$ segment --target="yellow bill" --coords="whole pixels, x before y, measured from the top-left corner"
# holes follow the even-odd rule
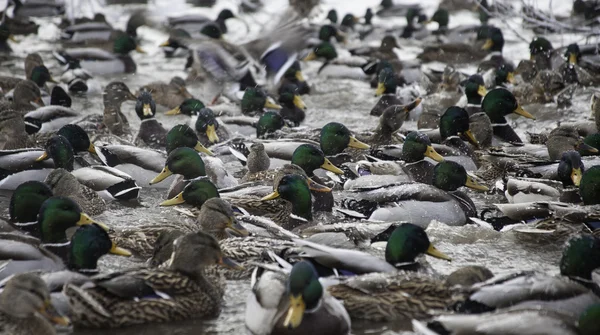
[[[378,83],[378,84],[377,88],[375,92],[375,96],[380,96],[384,94],[386,90],[385,85],[384,83]]]
[[[479,147],[479,143],[473,134],[470,129],[463,133],[467,138],[469,142],[477,147]]]
[[[487,93],[487,89],[484,87],[486,86],[480,85],[477,92],[480,96],[484,97]]]
[[[580,168],[576,168],[578,169],[572,169],[571,178],[572,181],[575,186],[579,186],[581,182],[582,176],[582,172]]]
[[[158,183],[162,181],[168,177],[172,175],[172,173],[169,169],[168,166],[165,166],[159,175],[158,174],[155,178],[151,180],[149,184],[152,185]]]
[[[515,76],[513,72],[509,72],[506,79],[509,83],[514,84],[515,82]]]
[[[88,148],[88,152],[92,153],[93,154],[97,154],[96,149],[94,145],[90,143],[89,147]]]
[[[216,132],[215,127],[214,125],[208,125],[206,130],[206,134],[208,138],[211,143],[215,143],[219,141],[219,138]]]
[[[340,169],[331,163],[329,159],[325,157],[324,162],[320,167],[324,169],[332,172],[336,174],[343,174],[344,172]]]
[[[369,145],[358,140],[355,137],[351,136],[350,139],[350,143],[349,141],[348,147],[358,149],[369,149],[370,147]]]
[[[465,182],[465,186],[470,188],[473,189],[482,191],[486,191],[490,190],[485,186],[478,183],[471,178],[473,177],[467,176],[467,181]]]
[[[304,82],[305,80],[301,71],[296,71],[295,76],[296,80],[298,80],[300,82]]]
[[[166,47],[170,46],[170,44],[169,40],[168,40],[164,42],[159,45],[159,47]]]
[[[11,34],[11,35],[8,36],[8,39],[13,42],[15,43],[19,43],[19,41],[14,37],[15,36]]]
[[[202,145],[202,143],[198,141],[194,148],[197,152],[201,152],[211,156],[214,156],[214,153]]]
[[[47,153],[47,152],[43,151],[45,152],[34,161],[38,162],[48,159],[49,157]]]
[[[109,252],[111,254],[128,257],[132,255],[128,250],[118,247],[113,241],[112,246]]]
[[[316,60],[318,58],[315,52],[314,51],[310,53],[302,60],[307,61]]]
[[[487,39],[485,43],[482,47],[482,50],[487,50],[491,49],[494,45],[493,41],[491,40],[493,39]]]
[[[282,106],[273,102],[269,99],[266,99],[264,106],[264,108],[273,109],[279,110],[282,109]]]
[[[305,110],[307,108],[305,104],[299,95],[295,94],[294,97],[293,101],[294,105],[300,109]]]
[[[110,228],[104,224],[96,221],[94,220],[85,213],[80,213],[80,218],[78,222],[76,222],[76,225],[80,226],[92,224],[96,224],[97,225],[106,231],[110,231]]]
[[[433,244],[430,244],[426,252],[425,251],[426,254],[431,256],[437,258],[449,261],[452,261],[452,259],[448,256],[443,253],[433,246]]]
[[[516,114],[523,116],[523,117],[535,120],[536,118],[531,114],[526,111],[519,105],[518,105],[516,109],[513,112]]]
[[[290,305],[288,309],[288,312],[284,320],[283,325],[284,327],[293,329],[298,327],[301,324],[306,307],[304,302],[302,296],[296,296],[290,295]]]
[[[150,104],[143,104],[143,115],[146,116],[151,116],[153,115],[152,110]]]
[[[179,106],[166,112],[165,115],[177,115],[181,113],[181,110]]]
[[[261,201],[266,201],[276,199],[280,197],[280,194],[276,191],[275,191],[270,194],[262,198],[261,197]]]
[[[180,204],[185,203],[185,201],[183,197],[183,191],[176,196],[170,199],[164,201],[160,203],[160,206],[171,206]]]
[[[569,56],[569,63],[573,65],[577,64],[577,55],[573,53],[570,53]]]
[[[430,158],[438,162],[440,162],[444,161],[444,158],[431,146],[427,146],[427,149],[425,153],[425,156]]]
[[[141,46],[136,46],[136,49],[135,50],[139,53],[145,54],[147,52],[140,47]]]

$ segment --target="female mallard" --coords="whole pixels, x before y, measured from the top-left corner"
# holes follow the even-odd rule
[[[245,89],[244,94],[241,101],[241,108],[242,114],[251,116],[253,115],[265,113],[265,109],[274,109],[279,110],[283,107],[274,102],[266,93],[265,91],[258,87],[249,87]]]
[[[400,129],[404,122],[408,117],[409,113],[419,106],[422,100],[421,98],[418,98],[413,101],[405,105],[396,105],[387,107],[383,112],[379,119],[378,127],[374,130],[372,135],[367,138],[362,137],[362,141],[373,146],[392,144],[394,142],[393,137],[394,133]]]
[[[471,199],[464,193],[458,190],[462,185],[481,191],[487,191],[487,187],[477,184],[460,164],[449,161],[442,161],[435,166],[433,174],[432,185],[416,183],[402,183],[398,185],[389,187],[382,191],[364,189],[356,195],[358,199],[380,204],[392,201],[402,206],[384,207],[375,210],[370,216],[370,220],[383,221],[394,221],[401,217],[411,217],[414,224],[427,227],[433,219],[449,225],[464,225],[470,217],[476,216],[476,209]],[[431,210],[426,213],[422,213],[423,206],[431,206]]]
[[[186,87],[185,81],[179,77],[173,77],[169,83],[159,81],[148,84],[140,88],[140,91],[147,91],[151,93],[156,103],[171,109],[173,109],[179,106],[187,99],[191,99],[193,97]]]
[[[130,91],[126,84],[122,82],[117,82],[113,81],[107,85],[103,92],[103,101],[104,105],[103,122],[113,135],[122,136],[129,132],[129,124],[127,119],[121,111],[121,106],[123,102],[130,101],[137,101],[137,97]]]
[[[10,279],[6,284],[0,296],[0,331],[7,334],[20,335],[30,334],[49,335],[56,335],[54,324],[65,326],[69,326],[69,319],[60,315],[53,306],[50,300],[50,294],[44,281],[35,274],[19,274]]]
[[[202,108],[197,112],[198,114],[195,124],[195,128],[200,142],[205,146],[209,146],[220,142],[227,141],[230,137],[227,127],[218,120],[212,110],[208,108]]]
[[[81,68],[95,74],[104,74],[135,73],[137,68],[136,64],[129,54],[130,52],[135,50],[141,53],[145,52],[141,49],[134,38],[122,32],[121,34],[113,40],[113,53],[97,48],[76,48],[59,51],[54,53],[55,58],[63,65],[69,65],[69,68]]]
[[[206,271],[207,266],[220,265],[235,267],[239,266],[223,256],[218,243],[213,237],[201,232],[197,232],[180,237],[173,242],[173,255],[164,269],[136,269],[113,273],[105,276],[95,277],[93,287],[78,287],[72,284],[67,285],[64,290],[69,299],[73,312],[73,323],[77,326],[97,328],[116,328],[151,322],[174,322],[192,318],[215,317],[220,313],[225,284],[223,280]],[[134,285],[122,285],[127,282]]]
[[[505,116],[513,113],[531,119],[535,120],[535,117],[527,112],[521,107],[512,93],[504,88],[497,88],[487,93],[482,103],[482,109],[492,122],[494,136],[503,141],[516,145],[523,145],[522,141],[508,123]]]
[[[167,131],[155,118],[156,110],[156,104],[151,93],[147,91],[142,91],[136,100],[135,111],[141,122],[139,130],[136,138],[135,143],[142,143],[154,149],[160,149],[165,148]]]
[[[44,106],[44,101],[43,103],[41,92],[39,88],[36,83],[30,80],[22,80],[18,82],[14,89],[13,94],[12,108],[17,111],[24,113],[35,110],[38,106]]]
[[[575,150],[581,153],[589,153],[596,154],[598,150],[584,143],[583,138],[580,136],[575,127],[567,126],[559,126],[551,131],[546,142],[549,158],[553,161],[559,160],[564,152],[571,150]]]
[[[340,302],[329,295],[320,282],[314,266],[304,260],[292,266],[286,263],[284,269],[277,268],[269,271],[254,270],[251,283],[252,290],[247,299],[246,306],[246,328],[256,335],[279,334],[321,334],[344,335],[350,333],[351,325],[350,317]]]

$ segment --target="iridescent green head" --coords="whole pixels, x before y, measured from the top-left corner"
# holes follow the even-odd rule
[[[553,50],[553,47],[550,41],[549,42],[546,38],[540,37],[535,37],[530,44],[529,47],[531,57],[532,59],[535,55],[542,54],[547,54]]]
[[[407,20],[407,25],[409,25],[409,26],[414,24],[415,19],[417,19],[421,13],[420,8],[416,7],[412,7],[407,10],[406,18]]]
[[[223,33],[217,24],[211,23],[207,23],[200,31],[200,33],[211,38],[216,39],[222,39],[223,37]]]
[[[281,129],[285,126],[284,120],[279,113],[271,111],[267,111],[259,119],[256,126],[256,133],[257,138],[267,138],[271,134]]]
[[[442,161],[435,166],[432,184],[438,188],[448,192],[456,191],[459,187],[465,186],[476,190],[487,191],[488,188],[477,183],[468,175],[464,167],[456,162],[448,161]]]
[[[457,136],[464,140],[468,141],[478,147],[478,143],[474,136],[470,130],[470,121],[468,112],[464,108],[453,106],[448,108],[442,116],[441,116],[439,125],[441,138],[444,140],[452,136]]]
[[[219,13],[217,18],[221,20],[226,20],[231,18],[235,18],[235,16],[231,10],[229,9],[224,9]]]
[[[63,168],[69,171],[73,171],[74,157],[74,152],[72,146],[69,142],[64,136],[59,135],[55,135],[47,140],[44,153],[40,157],[35,160],[40,161],[44,160],[48,158],[52,158],[55,168]]]
[[[600,240],[592,235],[584,235],[575,237],[568,241],[567,245],[563,251],[562,257],[560,261],[560,271],[563,276],[581,278],[587,280],[591,280],[593,271],[600,267]]]
[[[581,52],[579,47],[578,44],[574,43],[575,44],[570,44],[567,48],[565,52],[565,56],[569,63],[574,65],[578,63],[581,57]]]
[[[200,142],[196,133],[192,128],[184,124],[174,126],[167,134],[166,139],[166,151],[168,155],[174,150],[180,147],[185,147],[192,148],[197,151],[205,153],[209,155],[214,155],[211,151],[204,147],[201,142]]]
[[[308,176],[312,176],[315,169],[322,168],[338,174],[344,174],[340,169],[336,167],[326,158],[324,153],[319,148],[314,145],[310,144],[302,144],[296,148],[292,156],[291,163],[300,166],[305,172]]]
[[[320,147],[324,154],[328,156],[332,155],[336,155],[342,152],[347,148],[364,149],[370,148],[369,146],[359,141],[353,136],[345,125],[337,122],[330,122],[321,129],[320,142]]]
[[[274,192],[262,198],[261,200],[266,201],[281,198],[292,203],[292,213],[307,220],[312,220],[312,199],[311,192],[309,188],[308,180],[304,176],[296,174],[289,174],[282,177],[274,187]]]
[[[557,169],[558,180],[562,182],[564,186],[578,186],[580,185],[583,173],[585,171],[581,156],[578,152],[573,150],[570,150],[563,153]]]
[[[37,224],[40,234],[40,238],[43,243],[57,243],[66,242],[67,239],[65,231],[70,228],[80,225],[95,223],[91,218],[81,211],[80,207],[71,199],[64,197],[51,197],[42,203],[38,215]]]
[[[476,75],[471,75],[468,79],[465,84],[465,94],[467,98],[469,104],[473,104],[480,105],[484,96],[487,94],[483,77],[478,74],[474,74]]]
[[[121,55],[127,55],[132,51],[136,50],[142,53],[144,52],[138,45],[136,40],[131,36],[127,34],[123,33],[116,37],[113,43],[113,53]]]
[[[215,185],[209,179],[197,179],[188,183],[182,192],[173,198],[165,201],[160,204],[162,206],[169,206],[184,203],[200,208],[208,199],[221,197]]]
[[[449,23],[449,14],[448,10],[441,8],[440,7],[433,15],[430,21],[437,22],[439,26],[439,28],[447,28]]]
[[[581,197],[585,205],[593,205],[600,204],[600,166],[593,166],[586,171],[583,175],[579,188]]]
[[[110,238],[106,230],[96,224],[90,224],[79,227],[75,232],[71,238],[70,248],[67,262],[69,270],[96,270],[99,258],[110,253],[115,255],[128,256],[132,255],[128,251],[117,247]]]
[[[219,122],[217,121],[213,111],[208,108],[202,108],[198,113],[198,117],[195,124],[195,128],[198,133],[205,134],[211,143],[215,143],[219,142],[219,138],[217,134],[217,130],[219,129]]]
[[[89,136],[85,130],[79,126],[74,124],[69,124],[60,128],[56,135],[64,136],[70,144],[74,152],[82,152],[87,151],[94,154],[96,153],[95,147],[91,142]]]
[[[514,72],[515,70],[513,66],[509,64],[503,64],[495,70],[495,82],[496,86],[503,86],[507,83],[509,83],[513,84],[515,80],[514,77]]]
[[[501,123],[505,122],[504,116],[514,113],[530,119],[535,119],[535,117],[527,112],[521,107],[512,93],[504,88],[497,88],[487,93],[482,102],[482,109],[488,116],[493,123]]]
[[[338,57],[337,52],[334,46],[329,42],[323,41],[313,49],[313,50],[304,60],[313,60],[318,58],[322,58],[328,61],[330,61]]]
[[[385,258],[387,262],[393,265],[396,265],[400,263],[413,263],[418,256],[422,254],[427,254],[434,257],[446,260],[451,261],[449,257],[436,249],[430,241],[424,229],[416,225],[408,223],[404,223],[396,228],[391,235],[386,246],[385,254]]]
[[[338,20],[338,15],[336,10],[334,9],[333,9],[329,11],[327,17],[326,17],[331,23],[336,24],[337,24]]]
[[[33,68],[31,74],[31,78],[28,78],[31,80],[36,83],[39,87],[43,87],[46,83],[47,82],[54,82],[49,71],[47,67],[43,65],[38,65]]]
[[[330,42],[332,38],[334,38],[339,41],[343,41],[343,36],[335,26],[331,25],[324,25],[320,28],[319,33],[319,39],[322,41]]]
[[[167,112],[166,111],[166,115],[173,115],[182,114],[190,116],[197,115],[198,111],[205,107],[204,102],[194,98],[190,98],[185,100],[177,107]]]
[[[504,40],[502,31],[500,29],[493,27],[489,27],[487,33],[487,38],[485,43],[481,49],[491,52],[502,52],[505,41]]]
[[[375,95],[378,96],[385,94],[395,94],[397,89],[397,80],[396,75],[392,69],[387,67],[383,67],[379,72],[378,77],[378,84],[377,89]]]
[[[346,14],[343,18],[340,24],[342,26],[350,28],[353,28],[354,26],[358,21],[358,20],[354,15],[350,14]]]
[[[600,320],[600,304],[596,303],[588,307],[580,317],[577,323],[577,327],[580,335],[591,335],[600,334],[600,323],[597,321]]]
[[[37,181],[28,181],[19,185],[12,194],[9,206],[9,210],[10,220],[13,222],[23,223],[30,222],[36,222],[42,203],[54,195],[53,194],[52,190],[44,183]]]
[[[585,144],[598,150],[600,150],[600,133],[595,133],[597,134],[591,134],[587,136],[584,138],[584,142]],[[581,153],[579,154],[586,155],[586,153]]]
[[[478,8],[478,12],[480,21],[483,25],[487,25],[487,23],[491,17],[487,0],[481,0],[479,3]]]
[[[287,282],[287,293],[289,297],[289,307],[285,318],[283,322],[283,326],[289,329],[297,329],[301,324],[305,313],[316,309],[320,305],[320,301],[323,295],[323,288],[319,281],[318,275],[312,264],[306,261],[300,261],[293,266]]]
[[[241,103],[242,114],[250,114],[258,112],[262,112],[264,108],[275,109],[281,109],[281,106],[276,104],[269,98],[264,90],[258,87],[248,87],[245,91]]]
[[[180,147],[172,150],[166,161],[165,166],[160,174],[155,177],[150,183],[150,185],[157,183],[174,174],[180,174],[187,180],[189,180],[206,175],[205,165],[199,154],[195,150],[188,147]]]
[[[428,157],[434,160],[439,162],[443,161],[443,157],[437,153],[433,147],[429,138],[426,134],[414,131],[406,136],[403,146],[402,151],[402,160],[407,163],[411,163],[420,161]]]

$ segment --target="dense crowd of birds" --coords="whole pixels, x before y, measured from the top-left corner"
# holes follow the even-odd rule
[[[405,5],[386,0],[360,18],[330,10],[325,19],[307,19],[320,8],[319,1],[291,1],[277,26],[245,44],[227,43],[228,19],[242,17],[225,8],[215,19],[193,14],[168,18],[160,28],[168,31],[169,39],[161,45],[166,60],[186,56],[188,77],[148,83],[133,93],[124,82],[114,81],[103,87],[104,114],[88,115],[71,108],[72,99],[85,99],[91,77],[137,72],[131,51],[142,52],[136,30],[143,25],[158,29],[143,10],[133,12],[124,30],[115,29],[103,15],[61,21],[60,44],[52,56],[65,67],[61,76],[52,75],[37,52],[25,57],[24,72],[0,79],[0,188],[12,191],[8,219],[0,224],[0,334],[55,334],[55,327],[109,328],[219,316],[227,280],[250,280],[245,316],[246,330],[253,334],[350,334],[352,321],[402,323],[423,334],[600,334],[600,289],[592,274],[600,265],[599,211],[600,197],[600,166],[595,166],[600,145],[600,97],[592,90],[600,81],[597,45],[572,45],[556,48],[541,35],[530,42],[530,57],[516,65],[503,56],[503,30],[492,25],[495,9],[484,0],[444,0],[430,19],[417,4]],[[474,224],[501,231],[512,230],[565,242],[557,277],[529,270],[496,276],[483,266],[469,266],[442,277],[426,263],[423,254],[451,262],[451,258],[433,246],[425,230],[433,220],[452,226]],[[298,128],[311,110],[300,97],[314,91],[301,72],[307,61],[322,61],[318,74],[331,66],[360,69],[379,99],[368,114],[380,121],[374,130],[355,134],[340,122],[325,122],[321,129]],[[161,206],[179,206],[181,221],[114,229],[92,219],[106,210],[108,201],[134,205],[143,188],[158,184],[175,174]],[[38,26],[30,17],[65,15],[62,2],[12,0],[0,25],[0,61],[10,60],[13,35],[36,34]],[[530,134],[525,142],[511,126],[536,117],[526,109],[537,104],[568,114],[574,94],[591,96],[591,119],[561,124],[549,133]],[[139,267],[104,273],[97,270],[98,260],[107,254],[139,258]],[[452,12],[470,10],[480,18],[481,25],[448,27]],[[505,196],[505,201],[494,206],[476,206],[469,194],[474,191]],[[416,62],[400,61],[396,50],[409,41],[423,47]],[[155,117],[162,108],[169,115],[189,115],[189,121],[166,130]],[[126,101],[134,101],[140,127],[133,127],[121,109]],[[238,11],[247,15],[263,10],[261,0],[243,0]],[[213,101],[202,101],[190,93],[187,86],[200,86],[213,92]],[[383,28],[375,22],[391,17],[406,17],[406,26]],[[576,0],[573,15],[590,15],[591,1]],[[478,64],[477,73],[465,74],[455,68],[465,64]],[[231,127],[255,129],[256,136],[241,137]],[[383,259],[370,245],[387,241]],[[422,66],[430,62],[444,63],[443,72]],[[415,120],[418,130],[402,128],[406,120]],[[348,40],[364,46],[347,50]],[[380,47],[369,47],[367,42],[381,40]],[[212,6],[216,1],[196,1],[199,5]],[[132,177],[131,168],[148,177]],[[286,163],[272,168],[272,160]],[[436,21],[437,31],[426,27]]]

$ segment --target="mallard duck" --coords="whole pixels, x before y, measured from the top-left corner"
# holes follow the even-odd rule
[[[11,33],[8,26],[5,22],[1,22],[3,23],[0,23],[0,52],[5,53],[11,53],[12,49],[8,42],[8,40],[12,40],[10,41],[15,42],[17,41]]]
[[[580,62],[581,56],[581,52],[579,46],[576,44],[572,44],[566,47],[565,57],[567,61],[562,63],[557,70],[560,74],[561,73],[566,83],[578,83],[582,85],[587,86],[598,83],[599,79],[597,66],[587,64],[584,60]]]
[[[0,296],[0,318],[2,326],[1,330],[7,334],[22,335],[29,334],[52,335],[56,334],[53,324],[67,326],[70,324],[69,319],[59,314],[50,301],[50,294],[45,283],[41,278],[34,274],[20,274],[11,278],[6,284]]]
[[[89,47],[101,47],[112,51],[112,42],[122,34],[126,34],[137,39],[137,28],[146,24],[146,11],[142,10],[137,10],[132,13],[127,22],[125,31],[117,30],[107,23],[105,18],[99,17],[90,22],[83,22],[68,26],[61,33],[61,39],[65,45],[73,46],[75,45]]]
[[[376,15],[383,18],[388,17],[402,16],[406,16],[408,11],[412,9],[419,9],[420,5],[415,3],[411,4],[396,4],[391,0],[382,0],[379,6],[380,8],[376,13]]]
[[[30,80],[20,80],[17,84],[14,89],[13,94],[12,108],[17,111],[24,113],[34,110],[40,106],[44,106],[44,101],[43,103],[41,92],[39,88],[36,83]]]
[[[195,123],[195,127],[199,140],[204,146],[208,146],[228,140],[230,137],[229,131],[225,125],[217,119],[213,111],[209,108],[202,108],[197,113],[198,115]]]
[[[104,105],[103,122],[110,131],[117,136],[121,136],[129,132],[129,124],[126,118],[121,111],[121,103],[128,101],[137,101],[137,97],[130,91],[126,84],[122,82],[110,82],[105,88],[102,96]]]
[[[303,122],[305,118],[305,111],[307,108],[299,95],[297,86],[291,83],[286,83],[280,87],[279,92],[280,94],[278,100],[282,107],[279,112],[281,116],[295,126],[299,126]]]
[[[515,84],[515,68],[507,64],[504,64],[495,70],[494,76],[493,87],[495,88],[502,87],[506,88],[507,84]]]
[[[275,133],[286,125],[284,120],[278,112],[268,111],[262,115],[256,123],[256,138],[263,139],[271,137]]]
[[[187,45],[180,43],[180,39],[188,39],[192,38],[190,34],[186,31],[182,29],[175,29],[170,32],[169,38],[164,42],[159,45],[165,54],[165,58],[179,57],[190,57],[189,52]],[[215,38],[220,39],[222,35],[213,35],[217,32],[222,34],[219,29],[218,31],[209,27],[206,31],[204,27],[199,33]],[[191,64],[188,58],[188,62],[185,64],[187,69]]]
[[[242,114],[246,115],[250,115],[263,114],[265,111],[265,109],[272,109],[279,110],[283,107],[274,102],[273,99],[268,96],[265,91],[258,87],[247,87],[244,92],[241,102],[241,108]]]
[[[478,184],[468,175],[464,167],[455,162],[443,161],[436,165],[433,171],[432,185],[416,183],[401,183],[395,186],[390,186],[385,192],[377,192],[366,187],[356,194],[356,199],[382,204],[389,202],[396,202],[402,206],[381,207],[370,213],[370,220],[387,222],[396,220],[401,217],[410,217],[413,223],[425,227],[434,219],[449,225],[463,225],[467,222],[467,218],[474,216],[476,212],[475,206],[468,196],[458,190],[462,185],[481,191],[488,191],[487,187]],[[421,209],[429,203],[435,203],[435,211],[422,212]]]
[[[192,148],[198,152],[201,152],[211,156],[215,156],[212,152],[206,148],[204,146],[200,141],[196,132],[189,126],[184,124],[174,126],[167,134],[166,137],[166,151],[168,155],[174,150],[180,147],[185,147]]]
[[[366,57],[370,59],[377,59],[380,61],[386,61],[392,68],[395,73],[399,74],[403,68],[403,64],[402,63],[396,54],[394,50],[400,48],[397,41],[396,37],[391,35],[387,35],[383,37],[383,38],[379,47],[363,48],[350,49],[350,53],[353,55]]]
[[[320,59],[324,59],[325,60],[322,66],[318,69],[317,73],[319,73],[335,59],[338,55],[336,50],[334,46],[329,42],[322,42],[314,48],[303,60],[308,61]]]
[[[175,115],[182,114],[190,116],[197,115],[199,111],[205,107],[204,103],[198,99],[192,98],[184,100],[181,104],[166,112],[165,115]]]
[[[300,64],[298,61],[294,61],[292,65],[288,68],[282,77],[280,84],[279,94],[283,93],[282,92],[282,87],[284,90],[287,84],[293,84],[297,89],[295,93],[299,95],[304,95],[310,93],[310,87],[304,78]]]
[[[173,192],[178,193],[182,190],[185,185],[182,181],[187,180],[191,180],[199,177],[206,176],[206,170],[204,162],[201,156],[194,149],[187,147],[178,147],[169,153],[169,154],[162,170],[158,175],[149,182],[150,186],[160,182],[174,174],[178,174],[182,176],[174,180],[171,189],[168,193],[172,194]]]
[[[584,153],[597,153],[598,150],[584,143],[582,138],[577,131],[575,127],[567,126],[559,126],[551,131],[546,142],[549,158],[554,161],[559,160],[564,152],[571,150],[575,150]]]
[[[169,322],[201,317],[213,317],[219,314],[225,287],[222,279],[211,275],[205,270],[209,266],[218,264],[235,267],[239,266],[223,256],[217,241],[213,237],[201,232],[197,232],[180,237],[173,242],[173,255],[164,269],[133,269],[94,278],[94,286],[85,288],[70,284],[65,287],[64,292],[68,296],[73,312],[73,323],[77,326],[100,328],[112,328],[152,322]],[[126,282],[135,283],[133,289],[129,285],[122,285]],[[153,312],[147,313],[150,308]]]
[[[45,183],[37,181],[28,181],[21,184],[16,188],[11,196],[9,207],[9,213],[10,221],[17,226],[21,224],[27,225],[33,222],[37,222],[37,216],[43,202],[53,196],[53,192]]]
[[[485,149],[492,145],[493,131],[491,120],[483,110],[481,106],[483,97],[487,94],[487,90],[485,89],[483,77],[477,74],[469,77],[465,85],[465,94],[467,98],[467,105],[465,108],[469,115],[469,128],[472,132],[475,139],[481,148]]]
[[[492,122],[494,136],[503,141],[505,141],[515,145],[522,145],[523,142],[510,126],[506,120],[505,116],[513,113],[531,119],[535,120],[535,117],[527,112],[521,107],[512,93],[504,88],[497,88],[487,93],[483,100],[482,105],[483,110]]]
[[[489,54],[493,56],[500,56],[504,45],[504,38],[501,30],[494,27],[483,27],[478,34],[478,39],[485,36],[486,43],[482,46],[477,43],[468,44],[462,43],[448,43],[425,47],[422,53],[417,56],[424,62],[440,61],[456,65],[468,63],[480,60],[484,58]]]
[[[82,116],[79,113],[68,107],[52,105],[38,108],[24,115],[24,118],[27,134],[43,133],[47,133],[56,131],[62,127],[76,120]]]
[[[55,196],[63,196],[68,197],[75,201],[86,213],[90,213],[90,215],[99,215],[106,210],[106,202],[92,189],[79,182],[75,176],[68,171],[62,168],[56,168],[48,174],[44,181],[52,190],[52,191]]]
[[[382,115],[379,118],[379,124],[371,136],[367,138],[363,137],[359,138],[364,142],[373,146],[390,144],[394,143],[393,137],[394,133],[400,129],[410,112],[420,105],[422,98],[418,98],[413,101],[404,105],[396,105],[390,106],[384,110]]]
[[[264,146],[262,143],[256,142],[258,143],[253,143],[250,147],[250,152],[247,158],[247,163],[248,173],[252,174],[268,170],[270,166],[270,157],[266,154]]]
[[[579,186],[579,191],[584,204],[585,205],[592,205],[599,204],[600,202],[598,199],[598,189],[600,189],[598,181],[600,181],[600,166],[593,166],[584,173]]]
[[[463,141],[467,141],[476,148],[479,148],[479,144],[470,129],[470,120],[468,112],[464,108],[453,106],[446,110],[440,119],[440,124],[439,126],[442,143],[443,144],[451,148],[457,149],[461,156],[466,156],[471,159],[461,159],[461,163],[468,170],[472,171],[477,169],[476,157],[473,148]]]
[[[139,130],[134,143],[142,143],[150,147],[157,149],[165,148],[167,131],[155,118],[156,110],[156,104],[151,93],[147,91],[142,91],[136,99],[135,111],[141,122]]]
[[[23,2],[19,0],[12,0],[13,10],[13,15],[20,17],[44,17],[64,15],[65,11],[65,3],[54,1],[29,1]]]
[[[130,52],[135,50],[143,54],[144,52],[132,36],[122,33],[114,39],[112,53],[98,48],[73,48],[52,53],[58,61],[64,65],[68,65],[70,69],[81,68],[95,74],[104,74],[135,73],[137,68],[136,64],[129,54]]]
[[[388,68],[384,68],[379,72],[378,77],[378,84],[377,89],[375,93],[376,96],[382,96],[373,108],[370,113],[370,115],[377,116],[381,116],[386,109],[391,106],[399,105],[403,104],[402,100],[396,95],[397,87],[397,78],[395,74],[392,69]]]
[[[179,77],[173,77],[169,83],[162,82],[158,81],[145,85],[140,88],[140,91],[147,91],[151,93],[154,100],[157,104],[164,106],[170,109],[173,109],[179,106],[187,99],[192,99],[193,97],[189,92],[186,87],[185,81]]]
[[[273,187],[274,191],[260,200],[265,201],[281,198],[291,203],[292,206],[291,213],[309,222],[312,221],[313,216],[312,211],[312,195],[306,178],[300,175],[294,174],[289,174],[283,176]],[[283,227],[289,230],[293,228],[297,224],[290,219],[288,225]]]
[[[318,274],[312,264],[302,260],[292,266],[284,261],[284,269],[275,268],[269,271],[258,269],[253,273],[251,284],[252,290],[247,299],[245,320],[246,326],[253,334],[261,335],[274,334],[324,334],[341,335],[350,333],[351,325],[350,317],[340,302],[329,295],[319,280]]]
[[[326,156],[336,156],[342,154],[347,148],[358,149],[355,151],[369,149],[370,146],[356,139],[345,125],[337,122],[331,122],[322,127],[321,129],[319,141],[321,149]]]
[[[231,10],[227,9],[223,9],[214,21],[205,16],[196,14],[190,14],[177,17],[172,17],[168,18],[168,26],[173,29],[182,29],[192,35],[197,33],[203,29],[209,24],[215,24],[224,34],[228,32],[226,24],[226,20],[233,18],[238,19],[245,23],[244,21],[235,16]]]

